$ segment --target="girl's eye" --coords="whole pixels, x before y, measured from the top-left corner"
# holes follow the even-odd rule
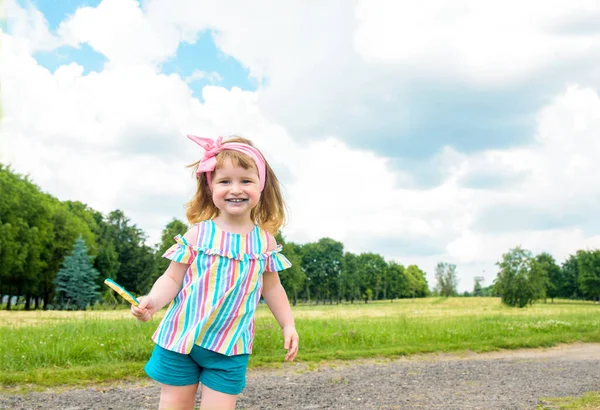
[[[251,183],[253,182],[250,180],[243,180],[242,182],[246,184]]]
[[[226,184],[230,182],[227,180],[223,180],[219,182],[222,184]]]

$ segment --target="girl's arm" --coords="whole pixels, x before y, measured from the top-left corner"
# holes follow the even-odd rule
[[[285,360],[293,361],[298,351],[298,346],[299,338],[295,327],[294,320],[289,302],[283,286],[282,286],[277,272],[264,272],[263,277],[263,290],[262,295],[272,313],[282,329],[284,338],[284,348],[288,350]]]
[[[284,340],[284,348],[288,350],[285,360],[293,361],[298,351],[299,337],[296,330],[293,316],[288,299],[277,272],[264,271],[263,276],[263,285],[262,296],[282,329]],[[269,251],[274,249],[276,245],[275,239],[269,235]]]
[[[183,278],[189,266],[188,264],[172,261],[165,272],[157,279],[148,295],[139,298],[140,302],[137,307],[133,306],[131,308],[132,314],[140,321],[148,321],[152,316],[156,312],[172,301],[182,288]],[[197,232],[195,228],[188,230],[184,236],[188,242],[195,243]]]

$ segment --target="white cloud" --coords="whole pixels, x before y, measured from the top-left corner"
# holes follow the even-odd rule
[[[28,5],[27,9],[20,7],[15,0],[5,0],[0,6],[3,10],[8,20],[11,32],[18,39],[20,47],[25,51],[32,52],[39,51],[52,50],[60,44],[60,40],[50,33],[47,22],[43,14],[32,5]]]
[[[596,30],[574,36],[558,29],[568,21],[600,12],[600,4],[582,0],[565,2],[561,0],[548,1],[488,0],[465,0],[449,3],[438,0],[428,0],[417,3],[388,0],[361,0],[356,9],[356,16],[359,22],[355,37],[355,45],[358,52],[369,61],[417,66],[426,70],[428,74],[438,75],[442,73],[437,63],[444,62],[443,69],[447,76],[460,75],[465,82],[497,83],[501,84],[526,78],[558,58],[566,59],[589,52],[600,40],[600,33]]]
[[[564,93],[558,96],[539,112],[538,125],[534,143],[529,146],[512,149],[487,151],[462,159],[463,177],[486,172],[491,174],[508,175],[520,175],[522,179],[505,187],[502,194],[505,198],[511,198],[528,203],[535,203],[547,209],[559,212],[562,208],[572,206],[574,197],[579,202],[590,200],[600,194],[600,187],[595,182],[600,176],[600,142],[597,137],[600,131],[600,99],[596,90],[575,86],[569,86]],[[494,196],[493,201],[497,202],[498,198]]]
[[[465,176],[491,171],[499,175],[512,175],[516,171],[522,175],[521,180],[498,189],[476,190],[473,196],[473,211],[475,215],[482,214],[491,207],[499,209],[517,206],[523,211],[530,209],[535,213],[558,218],[577,216],[578,221],[565,221],[565,227],[553,229],[523,230],[513,227],[507,232],[481,231],[474,225],[464,231],[447,245],[448,255],[461,263],[483,262],[497,259],[510,248],[520,244],[535,252],[549,251],[560,261],[578,249],[598,246],[598,234],[590,236],[583,231],[587,224],[595,220],[600,208],[597,199],[600,195],[600,188],[597,183],[600,176],[600,149],[597,137],[600,133],[600,97],[596,91],[586,88],[572,86],[539,112],[536,144],[518,149],[482,152],[462,159],[461,173]],[[495,215],[506,220],[497,222],[511,225],[510,213]]]
[[[113,64],[123,64],[158,63],[174,55],[180,42],[194,39],[184,34],[176,27],[163,23],[161,16],[144,13],[136,0],[104,0],[96,7],[83,7],[76,10],[75,14],[59,25],[58,33],[64,43],[73,46],[77,46],[82,43],[87,43],[96,51],[102,54]]]
[[[596,72],[600,36],[592,24],[600,14],[600,7],[585,0],[519,3],[515,0],[508,2],[463,0],[449,10],[442,2],[431,0],[419,3],[418,7],[407,1],[344,1],[340,0],[276,2],[265,0],[251,3],[206,1],[200,6],[192,0],[144,2],[142,9],[135,0],[105,0],[96,8],[82,8],[60,26],[61,38],[71,44],[86,42],[113,62],[157,63],[173,56],[180,41],[194,41],[199,31],[211,30],[220,49],[243,64],[253,76],[266,79],[259,104],[266,115],[285,126],[297,138],[339,134],[359,145],[365,131],[374,130],[384,135],[372,135],[373,139],[385,138],[385,133],[393,133],[403,139],[412,128],[423,126],[422,114],[414,102],[420,99],[420,89],[458,83],[458,89],[470,84],[475,90],[515,82],[525,84],[529,81],[540,82],[550,69],[554,70],[556,79],[545,89],[554,89],[562,78],[600,80],[600,72]],[[569,26],[583,27],[586,20],[588,29],[573,33]]]
[[[421,89],[429,91],[454,85],[457,93],[469,86],[465,91],[498,90],[504,85],[528,85],[547,91],[561,88],[564,80],[600,80],[596,62],[599,58],[600,36],[593,23],[600,20],[600,5],[584,0],[566,1],[560,0],[527,2],[490,0],[484,1],[462,0],[449,6],[438,0],[417,3],[390,0],[352,1],[341,0],[276,2],[265,0],[257,2],[204,2],[200,8],[193,0],[170,1],[156,0],[147,4],[146,11],[149,21],[159,15],[164,25],[178,27],[182,32],[191,33],[206,29],[212,30],[222,51],[240,61],[254,77],[267,79],[261,93],[260,106],[269,117],[282,124],[297,138],[341,134],[357,146],[369,130],[381,130],[402,137],[411,129],[427,123],[415,103],[421,97]],[[386,135],[371,135],[374,140]]]

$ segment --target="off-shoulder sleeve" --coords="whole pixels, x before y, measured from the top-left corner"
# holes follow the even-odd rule
[[[284,270],[290,268],[292,265],[290,261],[281,253],[282,246],[280,244],[274,251],[268,252],[269,256],[267,257],[266,266],[266,271],[272,272],[276,272]]]
[[[178,235],[174,238],[176,243],[169,248],[163,255],[163,257],[180,263],[191,264],[197,255],[197,251],[195,247],[190,244],[182,235]]]

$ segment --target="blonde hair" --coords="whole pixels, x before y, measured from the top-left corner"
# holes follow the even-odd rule
[[[279,181],[267,161],[265,160],[266,167],[265,184],[258,205],[251,210],[251,218],[254,223],[274,236],[286,222],[286,206],[281,193]],[[197,179],[197,189],[191,201],[186,204],[186,217],[191,224],[214,218],[219,215],[219,209],[214,205],[211,192],[209,188],[206,173],[201,173]],[[254,161],[246,155],[240,152],[226,149],[216,155],[216,169],[221,168],[229,159],[234,167],[241,167],[247,169],[256,168]],[[231,142],[242,143],[255,147],[250,140],[240,137],[233,137],[222,143],[226,144]],[[200,160],[188,166],[195,170]]]

